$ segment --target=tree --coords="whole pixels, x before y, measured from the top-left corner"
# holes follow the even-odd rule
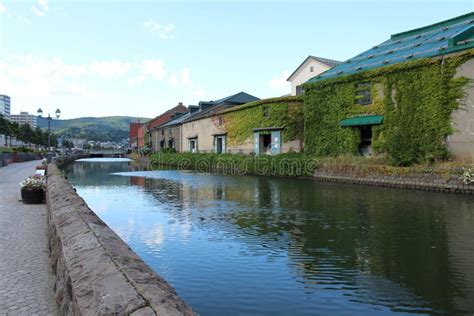
[[[7,136],[8,138],[11,134],[10,122],[6,119],[0,113],[0,135],[4,135],[5,137],[5,143],[4,145],[7,146]],[[2,145],[4,144],[0,144],[1,145]]]
[[[19,138],[19,133],[20,135],[19,128],[19,124],[16,122],[10,122],[10,145],[11,147],[11,142],[13,137],[18,138]]]
[[[65,140],[62,141],[62,147],[67,148],[69,149],[74,148],[74,144],[70,141],[65,139]]]
[[[37,145],[41,146],[45,146],[44,142],[43,135],[44,134],[42,130],[39,126],[37,126],[34,132],[34,143]]]
[[[25,143],[30,144],[34,142],[35,138],[34,132],[30,125],[28,124],[22,124],[19,128],[19,133],[18,138]]]

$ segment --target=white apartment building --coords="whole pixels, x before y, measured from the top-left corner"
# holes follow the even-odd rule
[[[5,95],[0,95],[0,114],[4,116],[6,119],[10,119],[10,115],[11,107],[10,105],[11,101],[9,96]]]
[[[20,125],[27,124],[29,124],[33,129],[37,127],[37,116],[30,114],[27,112],[20,112],[20,114],[14,114],[10,115],[11,121],[16,122]]]

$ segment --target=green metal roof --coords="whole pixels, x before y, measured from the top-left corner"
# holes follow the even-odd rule
[[[327,79],[362,72],[373,69],[421,58],[428,58],[451,53],[457,51],[474,48],[474,11],[470,13],[424,27],[392,35],[390,39],[364,52],[307,81],[310,82],[316,82]]]
[[[354,126],[369,125],[373,125],[382,124],[383,122],[384,117],[380,115],[368,115],[364,116],[360,116],[348,118],[341,121],[340,120],[340,125],[344,127]]]

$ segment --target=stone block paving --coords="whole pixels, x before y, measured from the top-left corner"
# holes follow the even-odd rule
[[[58,315],[53,289],[53,278],[50,265],[48,246],[47,223],[47,213],[45,205],[26,205],[21,202],[19,183],[25,178],[34,173],[35,166],[39,164],[39,160],[30,162],[11,164],[5,167],[0,168],[0,315]]]

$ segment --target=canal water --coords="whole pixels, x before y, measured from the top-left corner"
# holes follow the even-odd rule
[[[221,175],[172,170],[138,171],[131,162],[99,160],[74,162],[66,170],[69,180],[92,209],[159,274],[172,284],[183,299],[202,315],[269,315],[386,314],[474,314],[474,197],[298,180],[263,177]]]

